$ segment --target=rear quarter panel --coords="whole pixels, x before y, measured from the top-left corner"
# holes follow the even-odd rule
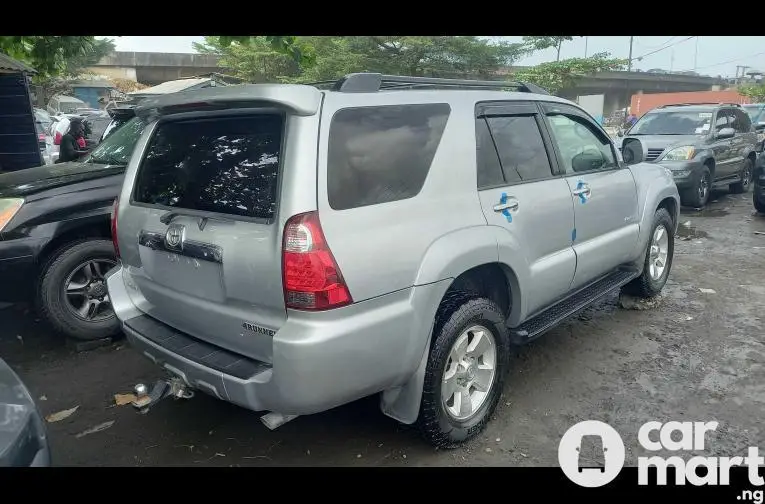
[[[437,281],[461,273],[464,269],[497,259],[496,240],[487,230],[476,187],[476,164],[473,102],[466,100],[447,100],[442,94],[424,92],[415,97],[408,93],[405,97],[395,93],[328,94],[325,99],[320,132],[318,175],[318,205],[323,229],[354,300],[359,301],[416,285]],[[332,116],[339,110],[347,107],[407,104],[407,97],[412,97],[410,103],[450,103],[451,112],[422,190],[413,198],[345,210],[335,210],[329,205],[327,177],[328,142]],[[425,257],[435,260],[432,264],[424,264]]]

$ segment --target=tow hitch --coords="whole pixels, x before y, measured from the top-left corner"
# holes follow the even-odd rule
[[[195,393],[179,378],[173,377],[168,379],[161,379],[157,381],[149,393],[147,385],[141,384],[137,384],[134,388],[136,399],[131,402],[138,412],[143,414],[147,413],[152,406],[164,399],[170,397],[177,399],[189,399],[193,397]]]

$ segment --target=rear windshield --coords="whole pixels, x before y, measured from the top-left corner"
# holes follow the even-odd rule
[[[284,118],[276,113],[252,115],[171,121],[160,123],[150,143],[135,184],[134,202],[167,207],[220,213],[252,218],[271,219],[275,213],[278,171]]]

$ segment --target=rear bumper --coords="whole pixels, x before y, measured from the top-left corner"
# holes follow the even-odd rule
[[[17,240],[0,241],[0,302],[18,302],[30,300],[34,292],[36,269],[36,262],[35,258],[38,242],[30,240],[21,239]]]
[[[121,267],[109,273],[107,281],[113,305],[131,345],[150,359],[194,388],[254,411],[273,411],[284,414],[304,415],[320,412],[405,383],[418,367],[427,343],[433,317],[423,317],[426,307],[435,296],[439,299],[446,287],[440,283],[400,291],[338,309],[320,313],[291,312],[284,324],[273,337],[273,363],[259,362],[184,334],[141,313],[129,297],[123,275],[128,275]]]

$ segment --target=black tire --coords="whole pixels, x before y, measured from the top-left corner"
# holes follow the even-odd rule
[[[711,172],[708,166],[704,166],[700,175],[693,187],[682,192],[681,197],[682,203],[687,206],[698,208],[704,207],[709,199],[712,183]],[[701,189],[705,187],[703,194]]]
[[[742,169],[741,175],[741,179],[739,182],[729,185],[729,191],[735,194],[739,194],[747,192],[751,186],[753,170],[754,170],[754,164],[751,159],[752,158],[747,158]]]
[[[69,337],[81,340],[96,340],[117,335],[120,331],[120,323],[112,311],[110,317],[99,320],[86,320],[77,316],[69,305],[65,291],[67,278],[85,262],[95,259],[106,260],[116,264],[114,247],[111,241],[97,238],[93,238],[69,243],[53,252],[41,269],[38,288],[37,303],[40,313],[54,329]]]
[[[765,214],[765,199],[758,198],[758,196],[757,192],[753,192],[753,204],[757,212]]]
[[[670,272],[673,260],[674,246],[674,227],[672,219],[668,211],[663,208],[658,208],[655,214],[649,237],[649,241],[646,250],[642,274],[625,286],[625,292],[638,297],[647,298],[653,297],[659,294],[665,285]],[[668,239],[668,253],[666,263],[664,270],[659,278],[655,280],[650,276],[649,266],[651,259],[650,251],[652,238],[656,229],[660,225],[664,226]]]
[[[417,425],[424,438],[433,445],[440,448],[454,448],[472,439],[482,431],[495,409],[502,393],[508,366],[509,346],[509,338],[502,311],[496,303],[488,299],[472,297],[465,293],[457,291],[449,294],[442,303],[437,316],[424,382],[423,392]],[[441,397],[442,378],[454,344],[464,331],[472,325],[481,325],[490,331],[494,339],[496,351],[496,369],[492,384],[484,401],[473,415],[461,421],[452,417],[445,411]]]

